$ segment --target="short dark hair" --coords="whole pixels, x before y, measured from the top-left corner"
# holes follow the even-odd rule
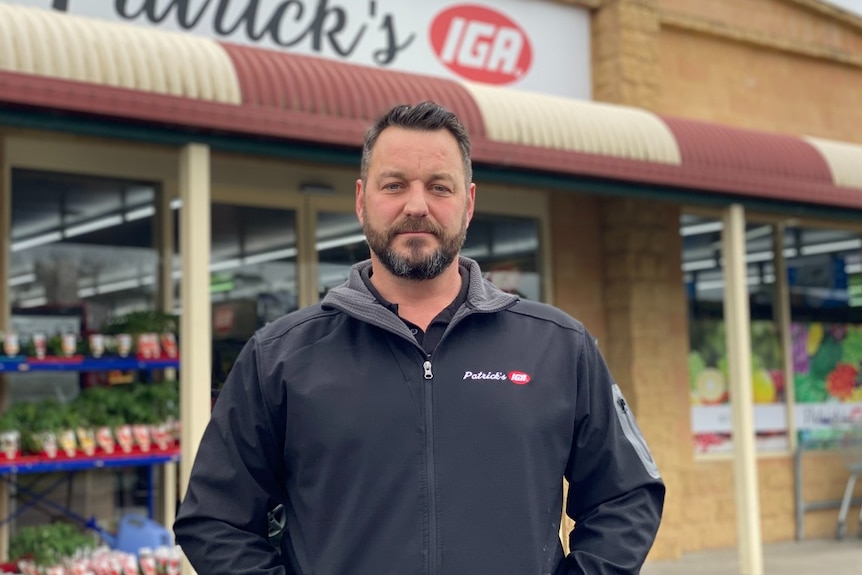
[[[453,135],[459,146],[464,168],[467,188],[472,181],[471,144],[469,134],[464,126],[456,115],[442,106],[430,101],[426,101],[414,106],[404,105],[397,105],[380,117],[366,133],[362,152],[360,176],[365,183],[373,149],[381,133],[388,127],[399,127],[412,130],[431,131],[446,129]]]

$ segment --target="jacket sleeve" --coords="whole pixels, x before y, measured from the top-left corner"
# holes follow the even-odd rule
[[[281,502],[283,467],[283,438],[283,425],[279,426],[278,410],[271,408],[272,402],[262,391],[255,338],[251,338],[239,355],[214,405],[211,419],[206,428],[196,455],[187,490],[174,524],[175,536],[185,555],[198,573],[209,575],[289,575],[280,557],[268,538],[268,512]]]
[[[586,333],[576,365],[577,386],[575,430],[566,475],[569,485],[565,512],[576,522],[570,536],[570,552],[565,562],[565,575],[637,575],[655,539],[663,509],[665,487],[652,457],[630,409],[591,337]]]

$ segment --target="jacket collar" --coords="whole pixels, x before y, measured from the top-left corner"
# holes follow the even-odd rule
[[[467,300],[466,305],[473,310],[481,312],[491,312],[500,311],[513,305],[518,301],[518,297],[504,292],[483,278],[480,267],[477,262],[471,259],[461,256],[458,263],[469,271]],[[345,283],[329,291],[320,303],[325,307],[333,307],[338,308],[375,305],[381,309],[386,309],[381,306],[362,280],[361,272],[371,266],[371,259],[353,265],[348,278]]]

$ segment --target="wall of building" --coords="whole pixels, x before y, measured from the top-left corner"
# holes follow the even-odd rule
[[[661,113],[771,131],[803,134],[848,141],[862,141],[862,109],[856,101],[862,74],[862,21],[811,0],[611,0],[596,3],[592,23],[594,99],[645,108]],[[730,459],[696,460],[691,442],[680,440],[691,436],[686,359],[688,351],[687,309],[680,268],[681,241],[678,230],[681,207],[634,199],[553,199],[555,302],[575,315],[602,326],[606,333],[601,346],[612,370],[632,404],[669,487],[665,518],[650,559],[674,558],[687,551],[736,545],[733,467]],[[758,463],[763,541],[791,540],[795,535],[793,457],[789,454],[761,458]],[[839,499],[847,476],[840,457],[814,454],[805,458],[805,500]],[[805,514],[805,536],[826,538],[834,533],[837,509]],[[601,218],[602,245],[582,241],[595,230],[597,205]],[[601,289],[588,289],[573,279],[588,277]],[[597,302],[604,306],[603,314],[594,310]]]
[[[717,2],[706,0],[661,0],[659,4],[660,38],[659,50],[661,86],[655,110],[663,113],[770,131],[803,134],[852,142],[862,142],[862,135],[857,128],[862,122],[862,108],[858,104],[858,87],[862,81],[862,18],[838,17],[818,7],[818,2],[797,0],[732,0]]]

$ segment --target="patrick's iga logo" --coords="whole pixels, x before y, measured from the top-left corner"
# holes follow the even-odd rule
[[[463,380],[482,380],[509,381],[514,384],[519,385],[527,385],[531,380],[531,376],[525,372],[519,371],[511,371],[507,373],[499,371],[491,371],[487,372],[483,371],[475,372],[469,370],[464,372]]]
[[[469,80],[491,84],[504,85],[518,80],[528,73],[533,59],[531,43],[526,33],[517,23],[501,12],[483,6],[463,4],[445,9],[436,15],[429,29],[431,46],[441,62],[454,73]]]

